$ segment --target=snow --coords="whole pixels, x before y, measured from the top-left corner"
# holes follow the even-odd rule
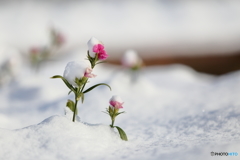
[[[106,65],[99,65],[94,68],[94,72],[99,76],[91,80],[87,87],[102,82],[108,83],[112,87],[112,91],[103,86],[96,89],[85,95],[85,103],[78,105],[80,118],[74,124],[71,120],[71,113],[65,106],[68,99],[72,99],[73,95],[67,96],[68,90],[64,83],[59,79],[48,79],[53,75],[62,73],[67,60],[63,60],[58,63],[44,65],[39,73],[32,74],[26,71],[15,82],[1,88],[0,93],[1,107],[0,122],[0,159],[71,159],[190,159],[211,159],[210,152],[239,152],[240,122],[239,96],[240,92],[240,71],[235,72],[219,77],[198,73],[184,65],[175,65],[141,69],[137,80],[132,81],[130,72],[123,68]],[[116,118],[115,125],[120,126],[127,134],[129,141],[125,142],[120,139],[118,133],[109,127],[110,117],[102,112],[109,106],[109,100],[113,95],[120,95],[124,102],[122,111],[127,111]],[[64,110],[68,114],[64,116]]]
[[[74,99],[73,94],[67,95],[69,91],[61,79],[49,79],[55,75],[62,75],[65,67],[68,62],[86,59],[87,40],[94,35],[104,42],[107,51],[108,47],[130,49],[145,47],[153,48],[156,44],[162,47],[181,49],[185,47],[198,47],[202,49],[210,44],[222,51],[239,49],[239,1],[187,2],[172,4],[166,1],[143,1],[139,2],[131,1],[118,1],[109,3],[101,2],[73,2],[69,3],[32,1],[28,2],[9,2],[0,2],[0,45],[0,76],[0,123],[0,160],[34,159],[38,160],[47,159],[53,160],[96,159],[154,159],[158,160],[179,159],[191,160],[196,159],[225,159],[229,157],[211,157],[210,152],[240,152],[240,99],[240,71],[233,72],[219,77],[199,73],[188,67],[178,64],[145,68],[134,72],[123,67],[119,67],[103,64],[96,66],[92,72],[99,76],[91,79],[86,88],[98,83],[106,83],[111,86],[112,91],[103,85],[86,94],[84,104],[79,103],[78,108],[79,114],[75,123],[71,122],[72,114],[66,106],[67,99]],[[33,70],[26,61],[23,61],[19,50],[33,46],[44,46],[48,44],[47,29],[50,24],[54,25],[61,31],[67,35],[67,42],[76,50],[71,50],[58,59],[44,62],[37,71]],[[119,95],[124,102],[122,111],[127,111],[116,118],[115,125],[119,126],[126,132],[129,141],[125,142],[120,139],[118,133],[110,128],[110,117],[102,112],[109,106],[109,99],[114,95]],[[1,68],[10,67],[10,75],[6,75]],[[116,53],[108,52],[111,57]],[[175,42],[180,42],[178,46],[174,46]],[[231,157],[232,160],[239,157]],[[74,48],[77,43],[78,49]]]
[[[86,60],[82,61],[78,61],[78,62],[73,61],[68,63],[64,71],[63,77],[71,84],[76,87],[77,87],[77,84],[75,82],[75,78],[81,79],[84,75],[87,68],[91,68],[90,65],[91,64],[87,61]]]
[[[1,158],[6,159],[78,159],[84,156],[90,155],[91,156],[90,152],[100,153],[104,152],[112,147],[117,148],[115,147],[124,145],[124,142],[120,140],[117,134],[107,125],[91,125],[80,123],[73,123],[65,117],[61,116],[53,116],[46,119],[42,122],[37,125],[30,126],[22,129],[13,131],[1,130],[1,139],[8,137],[3,141],[5,142],[0,145],[5,147],[1,149]],[[9,154],[14,150],[15,154]],[[96,153],[92,158],[96,157]],[[11,145],[6,145],[6,142]],[[11,147],[15,144],[14,148]],[[60,152],[55,152],[58,150]],[[82,143],[75,143],[80,142]]]

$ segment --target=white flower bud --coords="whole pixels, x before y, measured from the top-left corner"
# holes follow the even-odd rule
[[[134,67],[139,66],[142,64],[142,60],[141,59],[137,53],[137,52],[133,50],[129,50],[125,52],[122,58],[122,65],[126,67],[132,67],[130,68]]]
[[[64,72],[63,77],[72,85],[76,87],[77,87],[77,83],[76,85],[75,80],[76,78],[81,79],[83,76],[84,78],[85,73],[88,68],[91,68],[89,63],[86,62],[88,61],[81,61],[77,62],[73,61],[71,62],[69,62],[66,67]]]

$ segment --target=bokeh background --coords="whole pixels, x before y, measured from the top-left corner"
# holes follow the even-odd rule
[[[120,64],[120,57],[127,49],[133,49],[137,51],[144,60],[146,66],[176,63],[180,63],[188,65],[198,71],[214,74],[223,74],[240,68],[239,62],[240,58],[240,2],[236,0],[213,0],[209,1],[195,0],[191,1],[177,0],[139,0],[141,1],[125,0],[121,1],[113,0],[79,1],[68,1],[60,0],[44,1],[36,0],[16,1],[0,1],[0,55],[1,63],[13,52],[23,52],[27,53],[33,47],[45,47],[49,45],[49,30],[53,28],[64,35],[65,40],[64,46],[61,46],[61,51],[69,55],[78,49],[87,50],[86,42],[93,36],[103,41],[110,56],[109,63]],[[58,56],[56,53],[54,57]]]
[[[240,0],[97,0],[93,1],[55,0],[0,0],[0,159],[44,159],[43,156],[59,159],[117,159],[143,159],[212,159],[210,152],[240,152],[240,98]],[[108,83],[112,88],[111,92],[106,86],[98,87],[86,95],[83,104],[78,104],[78,115],[85,124],[109,124],[110,119],[106,114],[102,113],[109,104],[109,99],[114,95],[122,96],[124,103],[123,113],[114,124],[123,128],[129,138],[129,142],[124,145],[119,145],[113,141],[109,144],[103,139],[96,137],[96,141],[92,139],[92,133],[97,136],[105,134],[94,130],[89,134],[83,130],[75,130],[74,125],[65,126],[74,128],[69,130],[62,124],[73,124],[68,121],[62,121],[66,116],[66,103],[68,99],[74,100],[74,94],[68,95],[69,90],[60,79],[49,79],[55,75],[63,75],[66,64],[71,61],[79,61],[86,58],[88,40],[93,36],[102,41],[109,56],[106,62],[94,68],[93,73],[98,76],[91,79],[86,88],[99,83]],[[129,50],[133,50],[142,58],[143,66],[139,65],[129,68],[121,64],[123,55]],[[64,127],[59,130],[51,130],[56,127]],[[106,158],[106,149],[108,155],[114,158]],[[76,139],[70,131],[75,131]]]

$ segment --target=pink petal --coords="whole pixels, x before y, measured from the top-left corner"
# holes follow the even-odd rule
[[[84,76],[89,78],[93,78],[97,76],[94,74],[85,74]]]
[[[98,53],[102,51],[103,49],[104,51],[104,46],[101,44],[97,44],[93,46],[93,52]]]
[[[124,104],[116,101],[110,101],[110,106],[111,104],[114,108],[118,109],[123,108],[122,105]]]
[[[104,48],[104,46],[102,44],[98,44],[99,51],[103,50]]]
[[[108,55],[105,50],[101,50],[98,54],[98,58],[101,60],[103,60],[107,59]]]
[[[92,78],[96,77],[96,75],[91,73],[92,71],[92,69],[91,68],[87,68],[84,74],[85,77]]]
[[[98,53],[98,45],[94,45],[93,48],[93,52]]]

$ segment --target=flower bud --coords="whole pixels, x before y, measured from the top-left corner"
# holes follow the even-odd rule
[[[66,41],[66,39],[64,35],[60,32],[58,31],[54,28],[52,28],[51,31],[51,36],[52,44],[55,45],[59,46],[63,45]]]
[[[113,95],[109,102],[110,103],[110,107],[115,108],[113,109],[117,109],[124,108],[122,106],[124,102],[122,100],[120,96],[115,95],[114,97]]]
[[[142,63],[142,59],[139,56],[136,51],[132,50],[129,50],[125,52],[122,58],[122,65],[126,67],[132,68],[132,69],[141,67]]]
[[[79,80],[80,80],[85,77],[90,78],[92,78],[96,76],[97,75],[91,74],[92,70],[90,66],[88,62],[87,64],[87,61],[81,61],[77,62],[73,61],[71,62],[69,62],[66,67],[64,72],[63,77],[72,85],[76,87],[78,87],[78,84],[76,84],[76,79]]]
[[[87,45],[88,44],[89,55],[93,58],[95,58],[95,56],[98,56],[98,59],[103,60],[105,60],[108,56],[105,50],[104,51],[104,46],[101,41],[98,40],[94,37],[93,37],[88,41]]]
[[[36,55],[37,54],[41,52],[41,49],[37,47],[33,47],[29,49],[30,54]]]
[[[90,68],[88,68],[85,70],[84,77],[91,78],[93,78],[97,76],[91,73],[92,71],[92,69]]]

